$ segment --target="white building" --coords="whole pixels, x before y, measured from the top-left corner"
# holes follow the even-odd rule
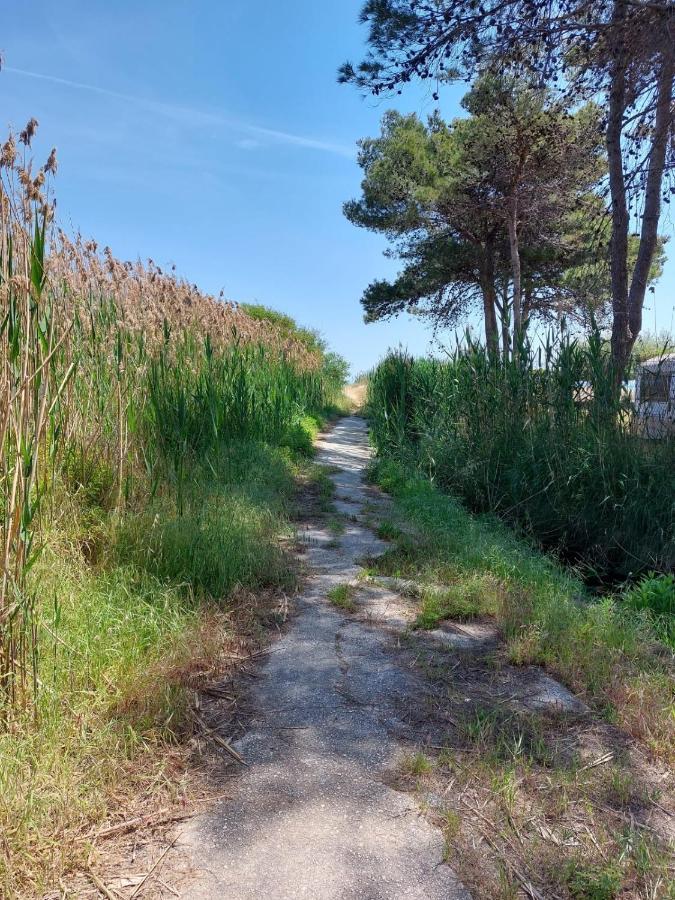
[[[651,438],[662,438],[670,435],[675,436],[675,353],[650,359],[638,365],[636,372],[636,386],[635,399],[638,427],[642,434]]]

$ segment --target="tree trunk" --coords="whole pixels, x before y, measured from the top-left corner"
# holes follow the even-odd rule
[[[494,268],[491,260],[486,259],[481,263],[480,283],[483,299],[486,345],[489,354],[495,358],[499,359],[499,343],[496,310],[496,293],[494,281]]]
[[[655,117],[645,194],[639,249],[628,296],[628,319],[630,334],[630,352],[642,328],[642,312],[651,268],[658,239],[658,229],[661,207],[661,197],[668,138],[672,124],[671,115],[675,60],[675,46],[667,39],[662,56],[658,82]]]
[[[631,349],[628,308],[628,240],[629,214],[627,205],[621,141],[626,99],[626,56],[622,46],[622,36],[619,32],[615,42],[609,93],[608,121],[606,138],[611,204],[611,226],[610,259],[613,316],[611,342],[612,358],[614,364],[616,387],[619,388]],[[612,24],[617,31],[621,31],[626,15],[626,0],[615,0],[613,11]]]
[[[502,347],[502,356],[505,364],[510,360],[511,345],[509,305],[509,281],[505,277],[503,281],[502,292],[501,321]]]
[[[531,280],[524,279],[524,284],[521,288],[521,305],[522,311],[521,316],[523,333],[526,333],[532,309],[533,301],[533,290]]]
[[[513,314],[513,350],[517,348],[522,336],[522,284],[521,265],[517,227],[517,201],[515,197],[510,202],[507,218],[513,285],[513,298],[512,302]]]

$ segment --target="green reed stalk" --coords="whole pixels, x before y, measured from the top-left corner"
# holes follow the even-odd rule
[[[421,468],[441,486],[460,495],[474,510],[495,512],[532,536],[544,547],[581,566],[592,581],[621,581],[650,570],[669,571],[675,567],[675,440],[647,441],[637,433],[630,401],[616,398],[609,354],[599,334],[593,334],[587,344],[550,336],[541,354],[525,346],[519,360],[496,366],[480,346],[470,343],[450,361],[414,360],[402,353],[391,354],[377,368],[370,379],[369,400],[375,442],[381,455],[392,455]]]

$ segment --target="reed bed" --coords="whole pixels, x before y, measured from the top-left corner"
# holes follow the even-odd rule
[[[120,520],[159,493],[170,491],[180,517],[184,512],[187,484],[195,467],[214,466],[223,445],[233,441],[261,441],[277,445],[306,441],[298,430],[304,416],[327,406],[341,392],[340,380],[318,346],[260,316],[255,319],[236,305],[208,295],[152,262],[123,263],[94,242],[68,236],[55,225],[52,183],[57,167],[55,150],[36,172],[29,157],[37,125],[33,119],[19,136],[10,135],[0,154],[0,394],[4,400],[0,408],[0,714],[6,718],[13,707],[30,704],[39,691],[37,596],[40,587],[29,577],[65,493],[115,514]]]
[[[552,341],[540,352],[524,347],[518,358],[505,364],[494,363],[479,345],[470,345],[449,361],[415,360],[402,353],[393,353],[378,366],[369,382],[369,405],[375,442],[380,454],[397,457],[425,472],[438,486],[460,496],[473,511],[494,513],[517,527],[544,548],[573,564],[593,586],[609,586],[636,579],[647,572],[666,573],[675,568],[675,440],[648,441],[637,433],[630,401],[616,397],[608,354],[598,334],[583,345],[567,338]]]
[[[295,572],[278,538],[288,532],[297,478],[312,475],[307,455],[322,414],[340,399],[346,366],[316,336],[264,308],[246,309],[202,291],[154,263],[123,263],[93,241],[66,235],[56,224],[53,194],[57,163],[55,150],[37,170],[30,158],[37,126],[33,119],[20,135],[10,135],[0,149],[0,717],[0,895],[10,897],[41,896],[67,873],[90,865],[93,831],[116,807],[131,815],[136,802],[151,808],[184,792],[187,753],[180,742],[190,734],[189,704],[197,679],[218,674],[225,647],[247,640],[236,616],[256,618],[252,590],[262,589],[262,596],[294,587]],[[236,615],[228,600],[237,596]]]

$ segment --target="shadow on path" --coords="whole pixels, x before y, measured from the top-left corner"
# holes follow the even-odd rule
[[[420,702],[428,689],[424,681],[396,661],[390,628],[352,618],[331,605],[326,596],[332,587],[356,579],[361,558],[384,552],[386,545],[354,520],[349,522],[339,540],[312,522],[301,528],[310,575],[288,631],[276,644],[259,671],[249,698],[253,713],[247,734],[234,745],[249,765],[229,787],[234,795],[190,823],[179,839],[196,876],[181,896],[195,900],[222,898],[363,898],[367,900],[418,898],[450,900],[469,896],[444,861],[444,835],[421,814],[414,798],[387,785],[406,752],[399,735],[407,726],[399,717],[401,708]],[[365,421],[350,416],[319,440],[319,461],[331,467],[338,500],[356,519],[373,494],[363,481],[370,455]]]

